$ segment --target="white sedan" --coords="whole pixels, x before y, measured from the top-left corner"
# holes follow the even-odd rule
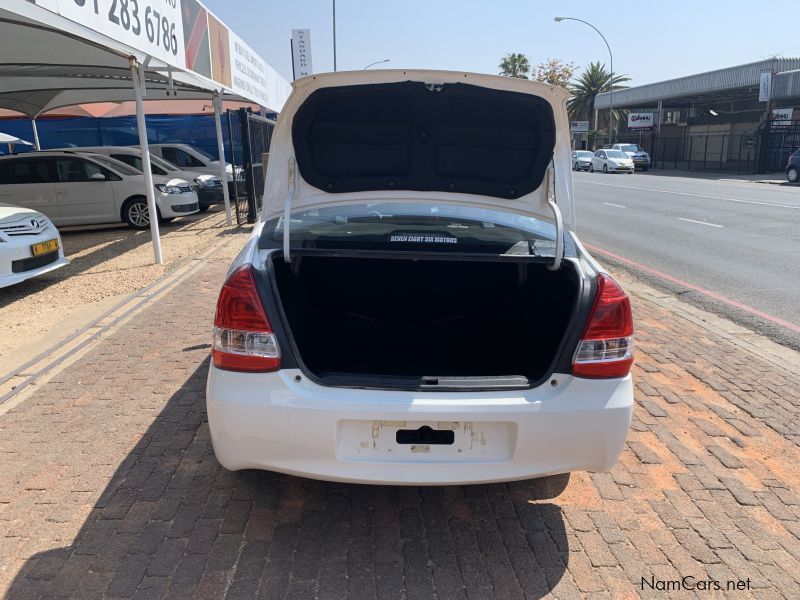
[[[634,171],[634,164],[632,158],[622,151],[610,149],[600,149],[595,152],[590,167],[590,172],[601,171],[604,173],[609,173],[622,172],[632,174]]]
[[[442,71],[388,70],[332,73],[298,79],[274,130],[262,217],[231,267],[218,297],[206,397],[210,434],[217,460],[228,470],[261,469],[326,480],[389,485],[440,485],[509,481],[586,470],[610,470],[625,444],[632,412],[633,321],[628,295],[585,251],[575,234],[567,92],[560,87],[515,78]],[[474,113],[478,108],[499,116],[484,128],[475,128]],[[413,111],[397,111],[396,106],[415,106]]]
[[[59,233],[48,218],[35,210],[0,203],[0,288],[6,287],[66,265],[69,261],[65,258]]]

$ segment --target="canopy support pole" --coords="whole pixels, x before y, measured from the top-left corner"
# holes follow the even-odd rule
[[[215,91],[212,96],[214,111],[214,115],[220,168],[220,172],[219,176],[222,183],[227,227],[232,225],[231,204],[227,176],[221,120],[222,95],[219,91]],[[233,167],[234,178],[235,176],[235,167]]]
[[[35,117],[31,119],[31,121],[34,139],[34,147],[36,151],[40,151],[41,149],[40,141],[38,133],[38,129]]]
[[[156,264],[164,265],[158,222],[158,212],[155,200],[155,191],[152,174],[148,141],[143,104],[143,97],[146,93],[146,88],[144,76],[144,70],[133,56],[129,60],[135,95],[136,117],[141,153],[142,163],[150,221],[150,227],[155,260]]]

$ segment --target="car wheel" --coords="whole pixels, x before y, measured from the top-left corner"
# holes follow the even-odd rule
[[[145,229],[149,227],[150,221],[149,211],[146,198],[142,197],[135,197],[126,201],[122,209],[122,215],[125,222],[131,227],[135,229]]]
[[[800,170],[794,166],[787,169],[786,174],[787,180],[794,183],[800,181]]]
[[[608,174],[608,168],[607,164],[604,164],[603,167],[603,172],[604,174]]]
[[[199,205],[199,212],[202,213],[207,212],[210,207],[211,206],[207,204],[205,205],[200,204],[202,205]]]
[[[579,170],[577,162],[575,164],[574,162],[572,168],[574,172]]]
[[[590,164],[589,168],[589,172],[594,173],[594,168],[593,164]]]

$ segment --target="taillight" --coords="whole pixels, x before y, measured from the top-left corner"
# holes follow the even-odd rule
[[[589,378],[614,378],[627,376],[633,363],[633,324],[631,307],[629,298],[616,282],[610,276],[600,273],[598,277],[598,291],[589,319],[573,361],[572,372],[575,376]]]
[[[280,369],[280,354],[277,342],[257,292],[251,265],[244,265],[232,273],[223,285],[218,298],[214,323],[214,335],[212,350],[212,360],[214,365],[221,369],[233,371],[256,372],[274,371]]]

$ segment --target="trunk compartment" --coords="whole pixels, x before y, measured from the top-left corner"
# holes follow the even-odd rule
[[[272,268],[289,335],[304,371],[324,385],[418,389],[487,389],[534,386],[549,375],[576,314],[582,284],[572,264],[565,261],[558,271],[549,271],[543,263],[502,258],[496,261],[442,258],[373,258],[353,256],[294,256],[292,263],[285,263],[278,252],[273,254]]]

